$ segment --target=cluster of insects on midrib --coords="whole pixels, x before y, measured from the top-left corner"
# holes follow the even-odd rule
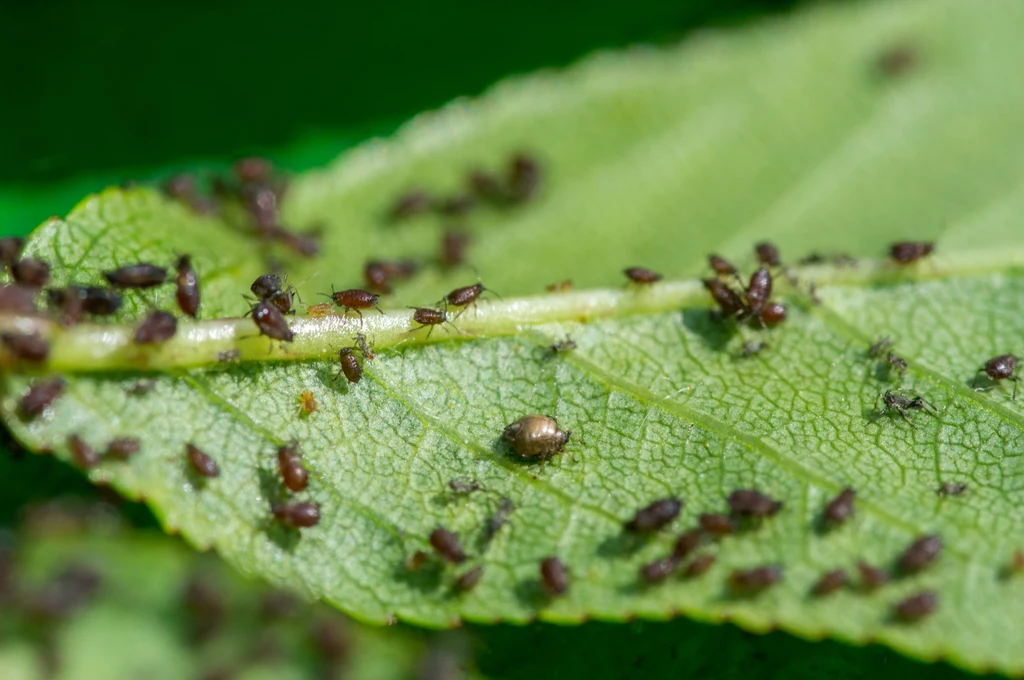
[[[187,254],[177,256],[172,268],[143,261],[102,272],[107,285],[50,286],[50,266],[37,258],[23,257],[20,238],[0,239],[0,260],[15,282],[0,287],[0,312],[35,315],[40,292],[58,323],[70,327],[84,317],[111,316],[121,308],[126,291],[143,291],[173,282],[178,309],[184,317],[198,318],[201,306],[200,278]],[[438,197],[416,188],[399,197],[385,215],[390,223],[434,213],[457,224],[444,231],[435,263],[444,271],[463,265],[470,237],[460,220],[482,205],[504,210],[526,205],[541,190],[542,168],[535,158],[519,153],[510,159],[503,174],[472,170],[464,193]],[[700,514],[697,525],[678,535],[670,553],[641,567],[638,579],[649,586],[676,576],[694,580],[712,569],[716,561],[713,546],[729,536],[755,531],[783,509],[783,503],[756,489],[737,489],[726,498],[727,507]],[[255,236],[285,245],[299,255],[312,256],[318,252],[316,231],[302,234],[279,225],[278,208],[288,186],[267,161],[246,158],[235,165],[233,178],[215,181],[213,196],[200,196],[191,177],[177,176],[165,184],[166,194],[200,212],[212,210],[218,201],[231,196],[247,208]],[[773,298],[775,280],[782,276],[798,291],[800,283],[772,243],[762,242],[754,248],[758,266],[748,278],[720,254],[707,257],[713,276],[701,280],[715,308],[712,317],[719,323],[765,332],[787,321],[787,306]],[[313,317],[380,311],[379,300],[419,271],[423,263],[412,259],[371,259],[362,269],[366,288],[350,288],[325,294],[329,302],[306,305],[306,312]],[[320,505],[301,499],[310,482],[297,440],[277,446],[277,468],[282,490],[269,506],[269,517],[292,530],[309,530],[320,522]],[[295,291],[282,273],[275,271],[260,276],[250,285],[250,316],[259,333],[284,344],[295,340],[287,318],[295,312]],[[509,456],[542,462],[564,451],[573,434],[549,415],[527,414],[507,425],[499,434]],[[889,569],[857,562],[860,589],[873,592],[896,577],[917,574],[941,556],[942,540],[930,534],[914,541]],[[436,560],[449,566],[472,565],[453,575],[449,586],[458,593],[473,590],[484,577],[483,567],[468,555],[458,534],[439,525],[425,539]],[[410,319],[415,329],[450,325],[488,290],[480,281],[452,290],[433,306],[412,308]],[[107,460],[126,461],[143,450],[139,439],[124,436],[97,446],[72,433],[65,442],[72,461],[87,470]],[[622,523],[625,534],[649,537],[672,526],[684,504],[680,498],[657,498]],[[784,579],[783,565],[764,564],[733,570],[725,579],[726,590],[736,597],[753,597]],[[63,393],[65,381],[55,377],[36,380],[18,402],[18,414],[28,421],[41,415]],[[938,413],[926,397],[899,387],[881,392],[879,416],[893,412],[914,428],[911,412]],[[160,309],[149,312],[135,328],[132,341],[138,345],[159,345],[177,334],[178,315]],[[349,346],[337,350],[338,378],[355,385],[361,381],[364,362],[375,359],[372,343],[360,332]],[[5,332],[0,339],[8,351],[26,364],[43,364],[49,355],[49,345],[41,335]],[[556,554],[542,559],[537,566],[538,581],[549,598],[569,592],[572,570]],[[190,441],[181,455],[198,489],[222,474],[214,456]],[[893,339],[883,337],[866,349],[866,358],[878,362],[879,370],[902,383],[910,366],[893,351]],[[909,623],[926,617],[936,609],[939,597],[932,591],[921,591],[894,605],[893,617]],[[822,509],[821,525],[836,531],[854,512],[855,491],[846,488]],[[1018,356],[1007,354],[987,359],[977,372],[991,381],[1011,380],[1015,400]],[[900,241],[889,249],[896,266],[910,266],[932,253],[932,243]],[[485,528],[484,549],[510,520],[517,505],[500,494]],[[852,584],[845,569],[825,572],[808,593],[823,598]],[[663,276],[647,267],[634,266],[624,269],[627,285],[640,289],[657,285]],[[488,491],[476,480],[452,479],[447,489],[458,497]],[[311,389],[298,394],[299,414],[309,416],[320,408]],[[845,254],[828,258],[814,253],[799,264],[831,262],[840,267],[856,262]],[[416,549],[403,567],[412,573],[431,559],[426,549]],[[550,345],[552,356],[577,350],[576,342],[569,336]],[[946,481],[937,491],[942,497],[965,494],[966,484]],[[769,347],[765,340],[746,341],[740,355],[752,357]],[[1010,570],[1024,572],[1024,555],[1017,552]],[[820,305],[814,283],[807,283],[806,299]],[[572,288],[568,279],[547,287],[554,293]],[[223,361],[238,360],[238,353],[224,353]]]

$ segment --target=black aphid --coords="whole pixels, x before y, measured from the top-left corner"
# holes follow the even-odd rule
[[[639,284],[651,284],[661,280],[663,278],[661,274],[649,269],[641,267],[630,267],[624,270],[624,273],[631,282]]]
[[[812,594],[819,597],[824,597],[836,591],[845,586],[848,582],[848,578],[846,572],[841,569],[837,569],[825,573],[815,584],[812,589]]]
[[[651,584],[663,581],[673,574],[679,567],[679,560],[673,556],[665,557],[642,566],[639,573],[641,579],[646,582]]]
[[[705,534],[703,530],[699,528],[693,528],[678,536],[673,547],[673,556],[679,559],[682,559],[688,556],[704,542]]]
[[[773,516],[782,509],[784,504],[759,491],[751,489],[737,489],[731,493],[727,500],[733,514],[742,517],[751,517],[760,518]]]
[[[566,335],[565,339],[556,342],[549,345],[549,350],[555,354],[559,354],[577,349],[577,344],[570,336]]]
[[[35,383],[23,397],[18,401],[18,411],[25,419],[32,419],[42,414],[62,393],[67,385],[59,376],[47,381]]]
[[[429,536],[429,542],[434,549],[444,560],[453,564],[459,564],[465,561],[467,557],[462,547],[457,534],[442,527],[438,527],[433,530]]]
[[[940,556],[943,546],[941,539],[935,535],[926,535],[916,540],[903,552],[898,561],[898,565],[901,571],[906,574],[918,573],[928,566]]]
[[[909,399],[906,395],[907,391],[900,390],[896,391],[892,390],[886,390],[885,393],[876,398],[876,406],[879,399],[883,401],[884,406],[878,415],[881,416],[892,410],[896,411],[903,419],[913,427],[916,427],[907,415],[907,411],[912,410],[920,410],[931,413],[933,415],[937,415],[937,411],[932,404],[920,396],[915,396]]]
[[[181,310],[185,314],[193,318],[197,318],[200,301],[200,293],[198,277],[191,263],[189,256],[183,255],[178,258],[175,266],[177,274],[176,281],[176,299]]]
[[[294,341],[294,332],[289,328],[288,324],[280,310],[268,301],[261,301],[254,306],[252,317],[261,334],[265,335],[273,339],[289,342]]]
[[[943,482],[938,489],[937,493],[940,497],[959,496],[963,494],[968,490],[968,486],[966,483],[952,482]]]
[[[699,522],[702,529],[709,534],[718,536],[732,534],[735,530],[735,526],[732,520],[728,515],[715,513],[705,513],[700,515]]]
[[[860,560],[857,565],[862,587],[866,592],[871,592],[887,584],[891,580],[891,576],[887,570],[870,565]]]
[[[0,340],[3,344],[14,356],[23,361],[37,363],[45,361],[49,354],[50,348],[49,344],[39,333],[21,333],[5,332],[0,335]]]
[[[985,373],[991,381],[1008,380],[1014,382],[1013,394],[1012,399],[1015,400],[1019,379],[1016,375],[1016,371],[1019,359],[1017,355],[1008,354],[995,357],[987,361],[982,368],[978,369],[977,373],[972,384],[972,389],[976,385],[978,374]]]
[[[826,505],[823,513],[823,517],[826,523],[831,526],[837,526],[847,520],[854,512],[854,505],[856,496],[856,492],[850,488],[845,488],[833,499]]]
[[[72,434],[67,439],[67,445],[73,461],[79,466],[86,469],[92,468],[100,463],[100,455],[93,447],[88,444],[77,434]]]
[[[454,478],[448,481],[447,485],[453,494],[458,495],[467,495],[484,488],[476,479],[460,478]]]
[[[110,284],[116,288],[132,288],[145,289],[161,285],[167,280],[167,269],[153,264],[146,262],[124,266],[112,271],[104,272],[103,275]]]
[[[934,248],[934,242],[908,242],[897,242],[890,247],[890,254],[893,260],[900,264],[909,264],[919,260],[933,252]]]
[[[36,288],[41,288],[50,282],[50,265],[45,261],[35,258],[24,258],[10,266],[10,270],[13,278],[18,283]]]
[[[651,533],[657,531],[671,523],[679,514],[683,505],[680,499],[673,497],[669,497],[657,500],[646,506],[636,511],[635,516],[624,524],[626,530],[635,533]]]
[[[139,325],[134,332],[133,338],[134,344],[156,344],[164,342],[170,339],[177,333],[177,319],[174,315],[162,310],[157,310],[150,313]]]
[[[933,591],[922,591],[903,600],[896,605],[894,609],[894,615],[903,622],[911,623],[916,622],[932,614],[937,609],[938,603],[938,595]]]

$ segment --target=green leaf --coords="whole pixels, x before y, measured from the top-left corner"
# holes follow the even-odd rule
[[[129,464],[105,463],[89,475],[149,503],[165,524],[244,570],[335,604],[360,619],[444,626],[459,622],[690,617],[861,643],[874,639],[921,659],[946,658],[968,669],[1024,670],[1024,652],[1017,642],[1024,583],[1000,578],[1020,535],[1022,407],[1002,384],[983,394],[969,389],[978,367],[992,355],[1020,350],[1024,249],[1015,219],[1024,203],[1024,138],[1016,132],[1024,93],[1007,85],[1007,68],[1019,62],[1021,6],[997,1],[982,11],[952,1],[884,3],[821,8],[755,29],[704,36],[676,49],[598,56],[573,68],[501,84],[485,98],[416,120],[392,141],[368,143],[325,171],[297,177],[284,208],[288,225],[325,224],[324,254],[311,262],[287,261],[290,277],[307,303],[332,287],[357,285],[367,257],[430,256],[443,227],[433,218],[389,226],[381,218],[400,191],[414,185],[450,194],[471,166],[495,167],[519,147],[536,151],[546,171],[543,193],[527,207],[472,214],[471,262],[504,299],[482,302],[449,327],[412,333],[407,304],[425,305],[475,278],[467,269],[445,277],[432,265],[399,290],[384,315],[295,319],[290,346],[257,337],[246,311],[241,295],[262,268],[260,248],[227,223],[199,218],[145,190],[103,193],[35,232],[29,251],[56,263],[56,280],[99,281],[99,271],[140,259],[170,263],[174,251],[189,251],[204,282],[204,319],[151,351],[130,345],[131,326],[111,324],[61,330],[44,321],[8,320],[52,337],[50,368],[68,376],[69,388],[45,417],[26,423],[14,411],[32,377],[8,372],[3,403],[7,425],[26,444],[65,456],[71,432],[100,447],[114,436],[140,436],[144,451]],[[715,323],[699,281],[669,281],[644,290],[621,288],[621,267],[644,263],[675,277],[700,273],[705,253],[718,250],[750,270],[752,241],[774,239],[791,260],[814,249],[876,256],[898,238],[938,238],[938,257],[903,270],[872,260],[855,266],[794,269],[801,281],[816,280],[822,306],[778,276],[778,296],[790,304],[790,320],[766,336],[769,347],[755,358],[740,359],[739,347],[762,332]],[[786,502],[780,516],[711,548],[719,561],[705,577],[642,588],[637,570],[672,547],[671,531],[635,545],[622,537],[622,522],[655,498],[678,493],[687,503],[675,529],[690,527],[699,513],[723,511],[730,490],[753,485]],[[807,593],[822,572],[862,560],[888,566],[915,536],[939,532],[947,547],[934,567],[868,595],[853,588],[818,601]],[[312,483],[299,497],[321,504],[322,522],[300,534],[272,523],[268,503],[284,496],[276,479],[275,447],[293,438],[300,440]],[[563,454],[540,468],[512,458],[498,440],[504,427],[526,413],[550,413],[575,434]],[[456,570],[437,567],[410,574],[403,565],[438,524],[458,532],[485,578],[470,594],[452,594]],[[905,386],[919,390],[939,412],[876,417],[875,397],[895,384],[864,351],[880,335],[889,335],[909,365]],[[333,354],[361,329],[381,350],[355,386],[338,382]],[[784,581],[757,598],[730,598],[724,582],[731,569],[783,564]],[[839,530],[821,534],[814,527],[824,503],[848,484],[858,490],[858,516]],[[570,593],[553,601],[540,596],[537,562],[556,553],[574,574]],[[913,626],[893,621],[892,605],[924,587],[941,595],[936,615]],[[184,455],[189,440],[216,457],[223,475],[202,485],[189,473]],[[174,301],[171,288],[132,297],[121,322]],[[517,504],[510,524],[487,543],[484,528],[503,495]],[[896,47],[917,55],[909,69],[885,75],[876,64]],[[445,483],[455,477],[474,477],[488,492],[446,499]],[[565,277],[574,279],[578,292],[523,297]],[[162,375],[146,396],[125,393],[143,371]],[[934,492],[943,481],[969,483],[967,495],[940,500]],[[570,332],[578,350],[552,358],[545,347]],[[320,411],[300,417],[296,398],[305,389],[315,393]],[[238,349],[241,365],[218,365],[218,353]]]

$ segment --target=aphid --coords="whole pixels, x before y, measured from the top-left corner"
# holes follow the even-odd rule
[[[889,572],[884,569],[870,565],[862,561],[858,561],[857,567],[860,577],[862,588],[866,591],[871,592],[887,584],[891,579]]]
[[[679,498],[670,497],[657,500],[646,506],[636,511],[635,516],[624,524],[626,530],[635,533],[651,533],[659,530],[673,521],[680,513],[682,506],[682,502]]]
[[[458,577],[455,582],[454,587],[458,592],[466,592],[471,590],[477,586],[481,579],[483,574],[483,566],[479,565],[470,569]]]
[[[540,570],[541,582],[547,592],[551,596],[560,596],[567,592],[570,584],[570,575],[568,569],[559,558],[552,556],[542,560],[540,564]]]
[[[73,461],[79,466],[86,469],[92,468],[100,463],[100,456],[98,452],[88,444],[77,434],[72,434],[67,439],[67,445]]]
[[[358,289],[348,289],[341,291],[334,292],[329,296],[337,307],[343,307],[343,313],[347,314],[351,310],[355,311],[362,318],[361,310],[375,308],[382,314],[384,313],[377,304],[379,296],[366,290]]]
[[[369,289],[381,294],[387,294],[392,292],[392,288],[390,279],[385,269],[379,262],[371,261],[364,266],[364,281]]]
[[[223,363],[238,363],[241,357],[241,350],[237,348],[233,348],[228,350],[217,352],[216,357],[217,361]]]
[[[376,356],[373,351],[372,346],[368,344],[365,335],[358,333],[353,339],[360,351],[364,359],[369,360],[373,360]]]
[[[780,255],[778,250],[774,245],[769,242],[761,242],[755,245],[755,250],[759,263],[765,266],[769,266],[776,267],[781,265]]]
[[[673,549],[673,556],[679,559],[685,558],[703,543],[705,535],[702,529],[698,528],[693,528],[680,535],[675,541]]]
[[[734,570],[730,575],[728,581],[729,586],[734,593],[748,595],[758,594],[782,580],[783,572],[781,567],[773,565],[765,565],[746,570]]]
[[[88,286],[84,288],[84,309],[87,313],[99,316],[108,316],[113,314],[122,306],[122,297],[115,291],[105,288],[93,286]]]
[[[423,550],[416,550],[406,561],[405,566],[406,570],[412,572],[418,571],[428,561],[429,557]]]
[[[565,339],[549,345],[549,349],[552,353],[557,354],[577,349],[577,345],[575,341],[573,341],[569,335],[566,335]]]
[[[192,444],[187,442],[186,447],[188,459],[194,471],[203,477],[212,478],[218,477],[220,473],[219,467],[213,458]]]
[[[893,260],[900,264],[909,264],[919,260],[933,252],[934,248],[934,242],[912,242],[911,241],[894,243],[890,248],[890,254]]]
[[[704,574],[713,566],[716,561],[716,556],[705,553],[695,557],[687,566],[684,570],[684,577],[690,579],[698,577]]]
[[[168,312],[157,310],[150,313],[139,325],[134,332],[133,338],[134,344],[155,344],[165,342],[175,335],[177,328],[177,318]]]
[[[446,307],[464,307],[475,303],[481,294],[485,291],[490,290],[478,282],[472,285],[454,289],[443,298],[443,302]]]
[[[1021,574],[1024,574],[1024,552],[1020,549],[1015,549],[1010,561],[1010,563],[1006,571],[1007,576],[1013,576]]]
[[[878,357],[895,343],[890,337],[883,337],[877,341],[868,348],[868,355],[871,357]]]
[[[783,502],[774,500],[769,496],[756,490],[748,489],[739,489],[732,492],[728,498],[728,503],[733,514],[743,517],[755,517],[760,518],[773,516],[779,512],[783,506]]]
[[[702,529],[709,534],[718,535],[726,535],[734,533],[735,527],[730,517],[724,514],[712,514],[706,513],[700,515],[699,520]]]
[[[459,564],[465,561],[467,557],[463,550],[457,534],[442,527],[437,527],[429,534],[429,542],[434,549],[444,560],[454,564]]]
[[[771,295],[773,284],[772,277],[768,269],[762,267],[754,272],[751,277],[746,292],[746,314],[760,319],[763,310]]]
[[[200,301],[200,294],[198,277],[191,264],[189,256],[183,255],[178,258],[175,267],[177,272],[176,285],[176,297],[179,307],[184,314],[193,318],[197,318]]]
[[[5,266],[9,266],[15,263],[20,257],[24,244],[24,239],[16,236],[0,238],[0,265]]]
[[[492,538],[509,520],[509,518],[514,511],[516,506],[510,498],[502,496],[499,501],[496,513],[488,519],[486,529],[488,539]]]
[[[797,261],[799,266],[805,266],[822,264],[826,261],[826,257],[819,252],[814,251]]]
[[[639,574],[641,579],[646,582],[651,584],[663,581],[673,574],[679,566],[679,560],[673,556],[668,557],[656,560],[641,567]]]
[[[271,505],[272,514],[278,521],[287,526],[295,528],[308,528],[317,525],[320,520],[320,509],[318,504],[309,502],[288,502],[286,503],[275,503]]]
[[[121,460],[126,460],[140,451],[140,443],[137,438],[127,437],[115,439],[109,442],[106,451],[106,455]]]
[[[886,357],[889,367],[890,373],[894,371],[898,374],[900,381],[904,379],[908,366],[905,360],[889,351]]]
[[[848,581],[847,573],[841,569],[825,572],[812,588],[812,593],[819,597],[826,596],[845,586]]]
[[[561,452],[572,435],[572,431],[560,431],[556,418],[544,415],[535,414],[522,417],[505,428],[502,434],[502,439],[508,442],[515,454],[524,458],[538,458],[543,460]]]
[[[125,389],[126,393],[132,396],[142,396],[147,394],[155,388],[157,383],[156,380],[150,379],[146,379],[144,380],[136,380]]]
[[[440,265],[442,269],[447,271],[464,263],[465,259],[465,251],[470,241],[470,235],[463,231],[450,229],[445,231],[442,237],[441,248],[439,259]]]
[[[338,355],[340,366],[339,376],[343,374],[349,383],[357,383],[361,380],[362,374],[362,368],[355,356],[353,348],[349,347],[340,349]]]
[[[663,278],[662,275],[649,269],[641,267],[630,267],[624,270],[624,273],[630,281],[639,284],[651,284],[661,280]]]
[[[968,488],[968,485],[964,483],[950,482],[943,482],[937,491],[937,493],[940,497],[959,496],[966,492]]]
[[[573,289],[573,282],[569,278],[546,286],[546,291],[554,293],[566,292]]]
[[[12,276],[17,283],[37,288],[45,286],[50,280],[50,265],[45,261],[35,258],[24,258],[11,265],[10,269]]]
[[[294,595],[280,590],[271,590],[265,593],[261,599],[259,611],[262,618],[274,620],[286,619],[296,614],[298,609],[299,601]]]
[[[423,214],[430,210],[432,206],[432,201],[429,195],[425,191],[414,189],[408,191],[400,196],[389,210],[389,218],[393,221],[399,221]]]
[[[311,629],[310,637],[317,653],[331,664],[339,664],[349,657],[352,643],[341,620],[337,618],[321,618]],[[322,677],[329,678],[344,677],[337,672],[337,668],[328,667]]]
[[[938,606],[938,595],[933,591],[922,591],[903,600],[894,607],[894,613],[897,618],[904,622],[911,623],[916,622],[932,614]]]
[[[1,333],[0,339],[10,352],[22,361],[37,363],[44,361],[48,357],[50,348],[49,343],[37,333]]]
[[[277,456],[279,471],[285,486],[292,492],[300,492],[308,487],[308,472],[302,462],[298,449],[298,444],[294,439],[291,443],[278,447]]]
[[[448,318],[447,311],[433,308],[414,308],[413,321],[421,324],[414,330],[418,330],[424,327],[430,326],[427,335],[428,339],[434,327],[446,323],[455,327]]]
[[[918,573],[933,562],[940,556],[943,546],[941,539],[935,535],[926,535],[914,541],[903,553],[898,560],[898,564],[901,571],[906,574]]]
[[[62,378],[58,377],[53,379],[32,385],[27,393],[19,400],[18,407],[19,413],[27,419],[32,419],[42,414],[61,394],[67,385]]]
[[[273,169],[273,165],[268,159],[257,157],[248,157],[239,159],[235,162],[232,169],[237,179],[243,183],[259,183],[266,182],[271,176]]]
[[[493,205],[502,205],[507,199],[507,195],[500,182],[497,177],[490,173],[480,169],[476,169],[471,172],[468,178],[468,182],[473,193],[483,200]]]
[[[0,312],[15,314],[32,314],[36,312],[37,308],[35,302],[35,290],[31,287],[18,284],[8,284],[6,285],[0,285]]]
[[[332,303],[319,303],[311,305],[306,305],[306,313],[314,317],[323,317],[332,314],[334,307]]]
[[[516,203],[524,202],[532,198],[540,185],[541,177],[541,169],[538,160],[522,152],[513,156],[510,161],[507,184],[508,197],[511,202]]]
[[[258,232],[265,236],[271,235],[271,231],[278,225],[278,197],[272,189],[266,186],[258,185],[247,185],[243,191],[243,203]]]
[[[876,398],[876,408],[878,399],[882,399],[884,405],[883,409],[878,413],[879,417],[891,410],[894,410],[900,414],[903,419],[913,427],[916,427],[907,415],[907,410],[922,410],[936,416],[937,412],[934,406],[920,396],[916,396],[912,398],[908,398],[903,391],[886,390],[885,393]]]
[[[740,296],[734,290],[718,279],[702,279],[703,284],[719,307],[723,316],[728,317],[733,317],[742,314],[746,308],[745,304]]]
[[[265,300],[282,290],[283,283],[280,276],[271,273],[259,276],[250,286],[250,290],[259,300]]]
[[[124,266],[112,271],[102,272],[105,278],[114,288],[134,288],[145,289],[161,285],[167,280],[167,269],[153,264],[144,262],[136,264]]]
[[[710,254],[708,258],[709,265],[714,272],[720,276],[738,275],[736,268],[730,263],[722,257],[716,254]]]
[[[901,75],[911,69],[917,62],[917,51],[909,45],[903,44],[897,44],[886,49],[879,54],[876,60],[876,68],[883,76],[894,77]]]
[[[787,316],[787,308],[781,302],[768,301],[764,306],[760,314],[760,319],[768,326],[773,326],[777,325],[785,320]]]
[[[289,342],[294,341],[294,333],[289,327],[283,315],[278,308],[266,301],[262,301],[253,307],[253,319],[261,334],[266,335],[273,339]]]
[[[1019,379],[1015,374],[1018,364],[1019,359],[1016,355],[1008,354],[995,357],[987,361],[983,367],[978,370],[972,383],[972,389],[976,385],[977,379],[977,374],[985,373],[991,381],[996,381],[1007,379],[1014,383],[1014,387],[1012,400],[1015,400],[1016,396],[1017,386]]]
[[[448,487],[455,495],[467,495],[473,492],[482,490],[483,488],[479,482],[473,479],[461,478],[453,478],[446,483]]]
[[[295,253],[307,257],[314,257],[319,253],[320,247],[320,231],[308,233],[298,233],[285,229],[278,225],[268,228],[268,236],[280,242]]]
[[[437,203],[436,209],[440,214],[448,216],[460,216],[465,214],[474,208],[476,203],[475,198],[472,194],[462,194],[444,198]]]
[[[191,202],[197,195],[196,181],[195,176],[189,173],[177,173],[161,183],[161,188],[165,195],[172,198],[186,202]]]
[[[845,488],[833,499],[826,505],[823,513],[823,517],[826,523],[831,526],[836,526],[843,523],[853,514],[856,492],[850,488]]]
[[[299,396],[300,411],[307,415],[314,413],[318,410],[318,404],[314,395],[310,390],[304,390]]]

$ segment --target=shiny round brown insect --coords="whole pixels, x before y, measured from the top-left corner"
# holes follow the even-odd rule
[[[465,561],[467,557],[462,548],[458,535],[442,527],[437,527],[429,534],[429,542],[434,549],[444,560],[453,564],[459,564]]]
[[[278,448],[277,456],[279,471],[285,486],[292,492],[300,492],[308,487],[308,473],[298,452],[298,444],[295,440]]]
[[[903,552],[898,561],[899,570],[905,574],[914,574],[921,571],[935,561],[941,555],[943,544],[940,538],[936,535],[927,535],[917,539]]]
[[[954,497],[963,495],[968,489],[968,485],[965,483],[953,482],[943,482],[937,490],[937,494],[941,497]]]
[[[308,390],[304,390],[299,396],[300,412],[306,415],[316,412],[319,408],[318,403],[313,393]]]
[[[107,446],[106,455],[121,460],[126,460],[139,452],[141,447],[140,442],[137,438],[129,437],[122,437],[110,441]]]
[[[659,559],[642,566],[639,573],[640,578],[645,582],[651,584],[658,583],[664,581],[676,571],[680,564],[679,560],[673,556]]]
[[[376,308],[382,315],[384,311],[379,308],[378,303],[379,296],[366,290],[358,289],[348,289],[341,291],[333,291],[329,296],[333,301],[336,306],[343,308],[343,313],[346,314],[350,311],[354,311],[362,318],[362,309]]]
[[[848,582],[848,578],[846,572],[841,569],[836,569],[825,573],[815,584],[812,589],[812,594],[818,597],[824,597],[844,587]]]
[[[702,529],[708,534],[719,536],[731,534],[735,532],[735,526],[732,520],[728,515],[715,513],[711,514],[706,513],[699,515],[699,523]]]
[[[103,272],[104,277],[114,288],[133,288],[144,289],[162,285],[167,279],[167,269],[153,264],[145,262],[124,266],[112,271]]]
[[[723,282],[717,279],[702,279],[702,283],[708,291],[719,308],[721,313],[725,317],[737,317],[745,311],[746,306],[739,294]]]
[[[413,321],[420,324],[420,325],[412,330],[419,330],[425,327],[430,327],[426,337],[429,338],[434,328],[439,325],[447,323],[458,331],[457,327],[450,321],[447,312],[444,310],[433,308],[411,308],[414,310]]]
[[[453,586],[456,591],[461,592],[467,592],[475,588],[482,578],[483,572],[483,565],[478,565],[468,570],[457,578]]]
[[[641,267],[629,267],[624,270],[624,273],[631,282],[639,284],[651,284],[661,280],[663,277],[661,274],[649,269]]]
[[[884,406],[879,413],[879,417],[892,410],[896,411],[906,422],[916,429],[916,425],[909,418],[907,412],[911,410],[921,410],[937,416],[936,408],[921,396],[916,396],[909,398],[905,395],[910,391],[898,390],[887,390],[876,399],[875,406],[880,398],[883,402]]]
[[[294,332],[289,328],[288,324],[280,310],[268,301],[261,301],[254,306],[252,317],[260,333],[276,340],[290,342],[294,340]]]
[[[781,266],[781,260],[779,251],[771,242],[761,242],[755,245],[755,252],[759,263],[766,267],[769,266],[776,267]]]
[[[160,310],[152,311],[139,325],[134,332],[133,339],[134,344],[156,344],[164,342],[170,339],[177,333],[177,318],[168,312]]]
[[[5,333],[0,334],[0,340],[11,353],[20,360],[32,363],[39,363],[45,361],[49,354],[50,348],[49,343],[37,333]]]
[[[188,460],[193,470],[200,475],[207,478],[214,478],[220,475],[219,467],[212,457],[195,446],[191,443],[187,443],[186,448]]]
[[[912,241],[894,243],[890,248],[890,254],[893,260],[899,264],[910,264],[920,260],[934,251],[934,242],[913,242]]]
[[[24,239],[20,237],[12,236],[0,238],[0,266],[9,266],[14,264],[19,259],[24,246]]]
[[[922,591],[903,600],[896,605],[893,610],[895,617],[904,622],[911,623],[919,621],[929,616],[934,613],[938,606],[938,595],[933,591]]]
[[[1012,381],[1014,385],[1012,399],[1015,400],[1019,379],[1016,375],[1016,371],[1018,366],[1019,356],[1008,354],[994,357],[986,362],[983,367],[978,370],[972,383],[972,389],[976,385],[978,374],[984,373],[991,381],[1008,380]]]
[[[67,444],[71,457],[75,464],[85,469],[89,469],[94,467],[100,463],[100,455],[93,447],[88,444],[77,434],[72,434],[67,439]]]
[[[535,414],[522,417],[505,428],[502,434],[502,439],[509,444],[515,454],[524,458],[544,460],[562,451],[573,432],[560,430],[556,419],[545,415]]]
[[[443,233],[439,258],[439,263],[442,269],[447,271],[463,264],[465,260],[465,253],[470,241],[470,237],[468,233],[460,230],[448,229]]]
[[[200,301],[200,293],[198,277],[192,266],[188,255],[181,255],[175,265],[177,274],[176,281],[176,299],[179,307],[184,314],[193,318],[197,318]]]
[[[857,568],[860,576],[861,586],[866,592],[872,592],[885,585],[892,579],[889,572],[884,569],[870,565],[860,560],[857,564]]]
[[[823,514],[824,521],[830,526],[837,526],[845,522],[854,512],[854,504],[856,496],[856,492],[850,488],[845,488],[833,499],[826,505]]]
[[[549,596],[559,596],[564,594],[568,591],[570,583],[570,577],[569,570],[558,557],[552,556],[543,559],[540,564],[540,570],[541,582]]]
[[[340,369],[338,375],[344,375],[348,382],[355,384],[361,380],[362,374],[362,368],[355,356],[353,347],[346,347],[339,350],[338,354]]]
[[[699,528],[692,528],[678,536],[674,544],[673,551],[673,556],[679,559],[684,559],[703,544],[705,539],[705,532]]]
[[[37,288],[41,288],[50,282],[50,265],[45,261],[35,258],[24,258],[14,263],[10,268],[12,276],[17,283]]]
[[[728,584],[733,593],[739,595],[754,595],[762,592],[782,580],[783,576],[783,571],[781,567],[776,565],[765,565],[746,570],[735,570],[729,575]]]
[[[35,300],[36,289],[19,284],[0,284],[0,312],[15,314],[33,314],[38,312]]]
[[[64,391],[66,384],[62,378],[58,377],[45,381],[36,383],[30,387],[28,392],[19,399],[18,410],[22,417],[30,420],[42,414]]]
[[[283,281],[279,275],[270,273],[258,276],[251,285],[250,290],[258,299],[265,300],[283,289]]]
[[[742,517],[761,518],[775,516],[782,508],[784,503],[775,500],[769,496],[759,491],[751,489],[739,489],[732,492],[728,498],[728,503],[733,514]]]
[[[762,318],[763,309],[768,302],[772,292],[773,282],[771,274],[767,268],[762,267],[755,271],[752,275],[745,293],[746,297],[746,314],[758,318]]]
[[[642,534],[656,532],[671,523],[679,514],[683,505],[680,499],[673,497],[669,497],[657,500],[638,510],[631,519],[624,523],[624,528],[628,531]]]
[[[308,502],[287,502],[285,503],[275,503],[271,505],[272,514],[276,520],[285,525],[294,528],[309,528],[318,524],[321,518],[319,504]]]
[[[769,327],[777,325],[785,321],[787,314],[787,308],[781,303],[773,301],[769,301],[764,306],[760,315],[760,320]]]

